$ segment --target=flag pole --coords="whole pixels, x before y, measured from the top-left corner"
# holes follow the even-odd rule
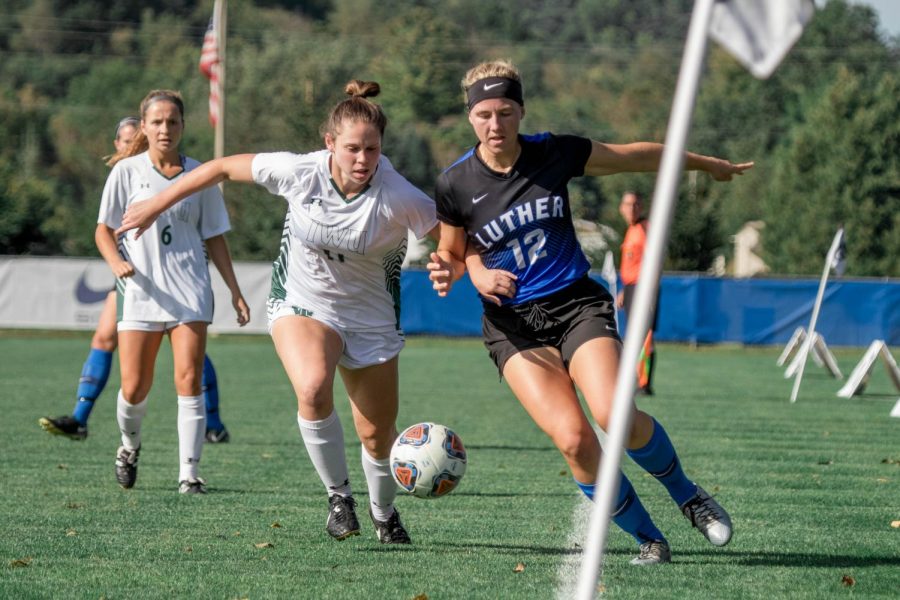
[[[224,156],[225,103],[226,67],[226,62],[227,0],[216,0],[214,8],[216,25],[217,29],[216,34],[218,42],[218,63],[213,67],[217,70],[219,86],[219,92],[217,100],[218,116],[215,129],[214,158],[220,158]]]
[[[623,448],[630,428],[637,361],[651,320],[651,312],[658,287],[666,243],[676,202],[676,193],[684,162],[684,154],[708,39],[708,30],[715,0],[696,0],[693,9],[653,198],[650,217],[647,244],[636,289],[633,313],[634,319],[630,320],[618,372],[607,440],[598,473],[596,501],[591,514],[577,593],[578,600],[589,600],[594,598],[606,543],[614,499],[617,495],[618,477]]]
[[[835,235],[826,257],[825,266],[820,281],[806,337],[802,346],[799,361],[799,369],[795,378],[790,399],[790,403],[795,403],[798,397],[799,390],[808,356],[815,340],[815,328],[822,303],[827,282],[843,237],[843,227],[841,227]]]

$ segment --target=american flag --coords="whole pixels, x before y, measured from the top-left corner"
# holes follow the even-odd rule
[[[210,21],[204,39],[199,64],[199,69],[210,81],[209,108],[209,121],[214,128],[217,124],[219,117],[218,110],[221,91],[219,79],[219,61],[218,24],[216,20],[217,10],[214,14]]]

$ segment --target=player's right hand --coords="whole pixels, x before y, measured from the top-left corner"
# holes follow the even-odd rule
[[[445,297],[449,292],[453,283],[453,270],[451,264],[443,259],[435,252],[431,252],[430,257],[430,261],[426,266],[429,272],[429,278],[433,284],[433,289],[437,292],[440,297]]]
[[[130,263],[126,261],[121,261],[117,263],[110,266],[111,269],[116,278],[123,278],[132,277],[135,273],[134,267]]]

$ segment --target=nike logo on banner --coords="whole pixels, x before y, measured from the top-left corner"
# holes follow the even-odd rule
[[[484,88],[483,86],[484,91],[488,91],[498,86],[503,85],[503,82],[496,82],[498,83],[488,84],[484,84]]]
[[[79,279],[76,287],[75,296],[78,301],[83,304],[91,304],[104,301],[111,289],[95,290],[90,288],[85,281],[85,274],[83,273]]]
[[[475,204],[476,204],[486,197],[489,194],[484,194],[482,195],[477,197],[473,197],[472,199],[472,203]]]

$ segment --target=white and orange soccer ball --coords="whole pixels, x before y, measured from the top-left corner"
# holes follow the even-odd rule
[[[396,482],[403,490],[421,498],[434,498],[446,495],[456,488],[465,472],[467,464],[467,453],[459,436],[445,426],[435,423],[425,422],[413,425],[402,432],[393,445],[390,456],[391,472]]]

